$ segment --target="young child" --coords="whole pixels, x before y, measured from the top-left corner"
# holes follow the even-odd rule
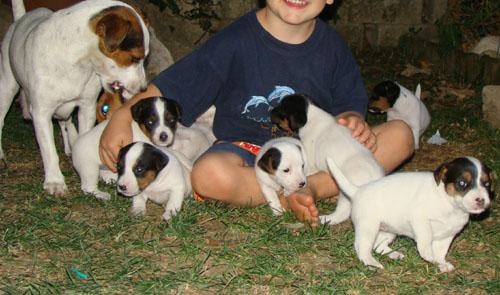
[[[129,107],[143,97],[162,95],[178,101],[182,108],[182,123],[188,127],[201,114],[213,104],[216,108],[213,130],[218,140],[209,150],[196,161],[191,174],[193,189],[199,196],[239,206],[256,206],[266,203],[257,183],[253,166],[258,148],[274,136],[279,136],[272,127],[268,113],[286,94],[303,93],[313,98],[314,103],[338,118],[338,122],[352,130],[352,136],[371,150],[386,172],[392,171],[413,153],[413,139],[410,128],[401,121],[391,121],[370,129],[364,119],[367,107],[367,97],[358,66],[346,44],[335,30],[317,17],[327,4],[332,4],[334,0],[267,0],[265,7],[248,13],[212,37],[200,47],[158,75],[143,93],[136,96],[115,113],[101,138],[100,155],[104,163],[113,171],[119,148],[131,142]],[[314,201],[338,195],[338,188],[328,172],[320,172],[308,177],[308,187],[287,197],[287,208],[292,210],[299,219],[317,225],[319,215]]]

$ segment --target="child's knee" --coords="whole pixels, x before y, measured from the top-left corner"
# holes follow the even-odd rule
[[[211,154],[196,161],[193,167],[191,174],[191,181],[193,190],[199,194],[206,196],[210,196],[213,192],[215,187],[219,191],[224,190],[228,183],[231,183],[228,179],[230,176],[225,169],[221,166],[216,157],[211,157]]]
[[[409,157],[413,154],[415,144],[412,130],[408,124],[403,121],[399,120],[395,120],[391,122],[394,124],[392,125],[395,143],[397,143],[399,147],[401,154],[405,159]]]

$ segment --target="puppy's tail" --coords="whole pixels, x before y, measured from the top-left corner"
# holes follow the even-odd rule
[[[328,157],[327,160],[327,165],[330,171],[330,172],[335,179],[339,187],[345,194],[351,198],[354,196],[357,191],[358,191],[359,187],[350,182],[341,170],[337,164],[334,159]]]
[[[13,17],[14,21],[16,21],[22,17],[26,12],[26,11],[23,0],[12,0],[11,2],[13,13]]]

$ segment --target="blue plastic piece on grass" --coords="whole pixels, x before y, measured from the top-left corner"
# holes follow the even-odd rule
[[[77,276],[82,279],[86,279],[90,276],[86,274],[81,272],[77,269],[75,268],[73,268],[71,269],[73,273]]]

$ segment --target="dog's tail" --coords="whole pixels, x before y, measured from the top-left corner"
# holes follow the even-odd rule
[[[26,12],[26,11],[23,0],[12,0],[11,2],[13,13],[13,17],[14,21],[16,21],[22,17]]]
[[[420,101],[421,99],[421,87],[420,83],[419,83],[416,88],[415,95]]]
[[[348,180],[337,164],[334,159],[333,159],[329,157],[327,159],[327,165],[330,171],[330,172],[335,179],[341,191],[343,191],[348,197],[352,198],[358,190],[360,188]]]

